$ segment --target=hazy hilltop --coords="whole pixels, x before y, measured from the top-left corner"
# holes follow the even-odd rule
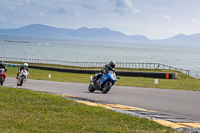
[[[147,40],[149,39],[144,36],[137,35],[133,36],[128,36],[120,32],[116,31],[109,30],[108,28],[91,28],[91,29],[84,27],[80,28],[75,30],[71,29],[57,28],[49,26],[38,24],[33,24],[24,27],[13,29],[0,29],[0,34],[5,35],[13,35],[30,36],[49,37],[59,38],[76,39],[84,39],[95,40],[114,41],[122,41],[133,42],[142,41],[142,42],[149,41]]]
[[[24,36],[45,37],[57,38],[76,39],[96,40],[109,41],[126,42],[147,43],[153,43],[166,44],[193,45],[199,45],[200,47],[200,34],[186,35],[180,34],[175,36],[171,38],[159,40],[150,40],[146,37],[142,35],[135,35],[129,36],[117,31],[113,31],[107,28],[91,28],[91,29],[84,27],[74,30],[75,29],[70,29],[58,28],[50,26],[39,24],[33,24],[31,25],[25,26],[20,28],[10,29],[0,29],[0,35],[17,35]]]
[[[189,45],[187,46],[192,45],[196,45],[200,46],[200,34],[196,34],[190,35],[178,34],[180,35],[177,35],[171,38],[167,39],[160,40],[160,42],[168,44],[178,44]]]

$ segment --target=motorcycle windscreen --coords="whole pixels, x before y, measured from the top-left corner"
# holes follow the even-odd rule
[[[4,74],[4,69],[0,69],[0,74],[4,75],[2,74]]]
[[[0,71],[0,74],[3,75],[4,75],[4,71]]]
[[[116,74],[112,72],[110,72],[106,75],[113,81],[116,82],[117,81]]]

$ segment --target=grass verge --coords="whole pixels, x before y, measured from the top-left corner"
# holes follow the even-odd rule
[[[181,90],[200,91],[200,79],[197,79],[184,74],[176,71],[162,70],[153,70],[135,69],[117,69],[117,71],[143,71],[170,72],[177,72],[178,74],[178,79],[159,79],[158,84],[154,84],[154,80],[153,78],[133,77],[129,77],[121,76],[121,80],[120,78],[116,83],[116,85],[123,86],[129,86],[140,87],[153,88],[172,89]],[[89,83],[89,79],[90,75],[88,74],[69,73],[65,72],[61,72],[45,70],[35,69],[30,68],[30,74],[29,78],[31,79],[42,80],[59,81],[64,82],[85,83]],[[17,72],[18,68],[8,67],[7,76],[12,77],[16,77]],[[67,66],[53,65],[49,65],[52,67],[65,68],[70,68]],[[86,69],[92,69],[101,70],[100,68],[84,68]],[[51,74],[51,78],[47,78],[49,74]],[[78,67],[75,68],[79,69]],[[79,68],[82,69],[84,69],[83,68]],[[41,65],[43,64],[38,64]]]
[[[167,133],[170,132],[175,132],[175,130],[161,125],[147,119],[130,116],[106,109],[99,107],[93,107],[84,105],[62,97],[46,93],[36,92],[29,90],[10,88],[0,86],[0,112],[1,116],[0,121],[0,132],[63,132],[71,132],[75,133],[86,132],[120,132],[143,133],[148,132],[159,133],[163,132]]]

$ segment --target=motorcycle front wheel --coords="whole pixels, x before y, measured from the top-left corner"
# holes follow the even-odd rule
[[[3,76],[2,78],[1,76],[0,81],[1,86],[2,86],[4,81]]]
[[[23,77],[20,77],[17,81],[17,86],[22,86],[23,82],[24,78],[23,80]]]
[[[90,84],[88,88],[89,92],[94,92],[95,90],[91,84]]]
[[[24,79],[24,77],[20,78],[20,86],[22,86]]]
[[[106,94],[111,88],[112,87],[112,83],[111,82],[107,82],[104,86],[102,90],[102,93]]]

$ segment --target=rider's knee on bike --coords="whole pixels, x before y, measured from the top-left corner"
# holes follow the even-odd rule
[[[18,79],[19,73],[17,73],[17,75],[16,79]]]

